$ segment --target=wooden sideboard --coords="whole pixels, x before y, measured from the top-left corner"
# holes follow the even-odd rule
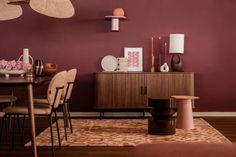
[[[171,72],[165,73],[157,72],[153,73],[149,72],[100,72],[95,74],[95,108],[100,109],[143,109],[148,108],[148,98],[152,98],[169,99],[173,95],[194,95],[194,72]]]

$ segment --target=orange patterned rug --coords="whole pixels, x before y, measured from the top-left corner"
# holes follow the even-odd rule
[[[69,140],[65,141],[63,126],[63,120],[61,119],[59,120],[59,124],[62,142],[62,146],[134,146],[145,143],[149,143],[162,142],[166,143],[175,142],[185,142],[183,143],[192,142],[219,143],[231,143],[228,139],[215,129],[208,123],[204,120],[199,118],[194,120],[195,128],[191,130],[186,130],[176,129],[176,134],[174,135],[163,136],[159,135],[149,135],[147,130],[148,126],[148,120],[132,119],[105,119],[101,120],[97,119],[72,119],[73,133],[71,134],[68,128],[68,139]],[[50,137],[50,129],[48,128],[38,135],[36,138],[38,146],[51,146]],[[54,123],[54,139],[57,139],[56,128],[55,130],[56,125]],[[25,145],[30,147],[30,141]],[[57,141],[54,142],[58,145]]]

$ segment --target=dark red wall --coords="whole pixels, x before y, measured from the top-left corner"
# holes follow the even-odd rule
[[[73,0],[76,11],[75,16],[70,19],[55,19],[41,15],[32,10],[28,5],[23,5],[23,14],[20,18],[13,20],[0,22],[0,58],[9,59],[17,59],[21,54],[24,47],[30,48],[30,54],[36,59],[42,59],[46,62],[53,62],[59,65],[60,70],[77,67],[79,73],[74,92],[72,105],[73,111],[92,111],[93,105],[93,96],[94,92],[93,73],[101,70],[100,62],[102,57],[109,54],[116,56],[123,56],[123,47],[144,47],[144,67],[145,71],[149,70],[150,37],[167,36],[171,33],[183,33],[186,35],[185,42],[185,53],[183,54],[184,64],[184,71],[195,71],[195,94],[201,98],[198,102],[197,110],[202,111],[236,111],[235,101],[236,99],[236,62],[236,46],[235,42],[236,32],[236,0],[118,0]],[[123,7],[126,12],[127,20],[121,22],[121,28],[120,32],[110,32],[110,21],[105,20],[104,16],[111,15],[112,10],[117,7]],[[170,56],[168,55],[168,63]]]

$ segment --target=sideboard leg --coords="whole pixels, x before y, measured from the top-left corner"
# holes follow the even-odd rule
[[[144,120],[145,118],[145,109],[143,109],[143,115],[142,116]]]

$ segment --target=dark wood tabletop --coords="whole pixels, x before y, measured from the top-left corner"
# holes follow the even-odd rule
[[[0,87],[5,86],[16,86],[30,84],[35,84],[35,85],[50,81],[51,79],[51,77],[37,77],[29,78],[17,76],[13,76],[8,78],[6,77],[0,77]]]

